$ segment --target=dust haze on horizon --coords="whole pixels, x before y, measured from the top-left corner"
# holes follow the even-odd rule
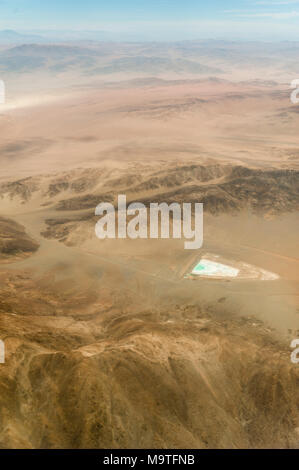
[[[277,41],[299,41],[298,25],[299,21],[299,4],[298,0],[280,1],[225,0],[213,0],[206,2],[195,0],[153,0],[149,3],[144,0],[112,0],[108,3],[101,0],[71,0],[44,2],[33,0],[27,0],[26,4],[21,0],[4,1],[0,4],[0,41],[18,42],[32,40],[32,42],[66,40],[119,41],[173,41],[207,39],[214,40]]]

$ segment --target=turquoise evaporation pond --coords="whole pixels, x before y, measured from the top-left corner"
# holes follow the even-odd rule
[[[231,277],[236,277],[240,270],[217,262],[204,259],[202,259],[194,268],[191,273],[195,275],[214,276]]]

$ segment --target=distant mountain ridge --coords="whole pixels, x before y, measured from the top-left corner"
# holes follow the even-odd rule
[[[36,42],[46,42],[49,41],[45,38],[39,35],[33,34],[19,33],[13,30],[4,30],[0,31],[0,44],[20,44]]]
[[[220,69],[206,65],[195,60],[186,59],[182,57],[170,58],[153,51],[146,54],[142,54],[142,47],[133,55],[124,46],[123,51],[100,43],[96,46],[89,46],[84,43],[55,43],[36,44],[29,41],[24,44],[15,44],[0,51],[0,72],[19,73],[40,70],[57,73],[76,69],[81,73],[103,76],[124,73],[143,75],[162,75],[171,72],[181,76],[183,74],[191,74],[195,76],[207,74],[209,75],[221,73]]]

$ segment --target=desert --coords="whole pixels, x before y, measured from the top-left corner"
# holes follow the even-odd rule
[[[299,43],[234,43],[223,41],[192,41],[169,43],[77,43],[2,45],[0,52],[0,71],[7,85],[7,101],[0,109],[0,339],[5,343],[5,363],[0,365],[0,448],[50,449],[61,448],[166,448],[299,448],[299,366],[291,362],[291,341],[299,336],[299,135],[299,108],[290,101],[290,82],[294,72]],[[117,207],[118,195],[126,195],[127,204],[138,201],[149,209],[151,203],[203,203],[203,247],[185,251],[183,239],[98,239],[95,233],[97,205],[105,201]],[[225,275],[213,277],[191,275],[194,268],[204,259],[238,271],[236,277]]]

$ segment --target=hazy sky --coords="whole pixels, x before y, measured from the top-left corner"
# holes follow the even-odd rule
[[[190,39],[198,37],[217,38],[269,39],[299,39],[299,0],[190,0],[47,0],[0,0],[0,29],[29,30],[101,30],[134,34],[150,38]]]

